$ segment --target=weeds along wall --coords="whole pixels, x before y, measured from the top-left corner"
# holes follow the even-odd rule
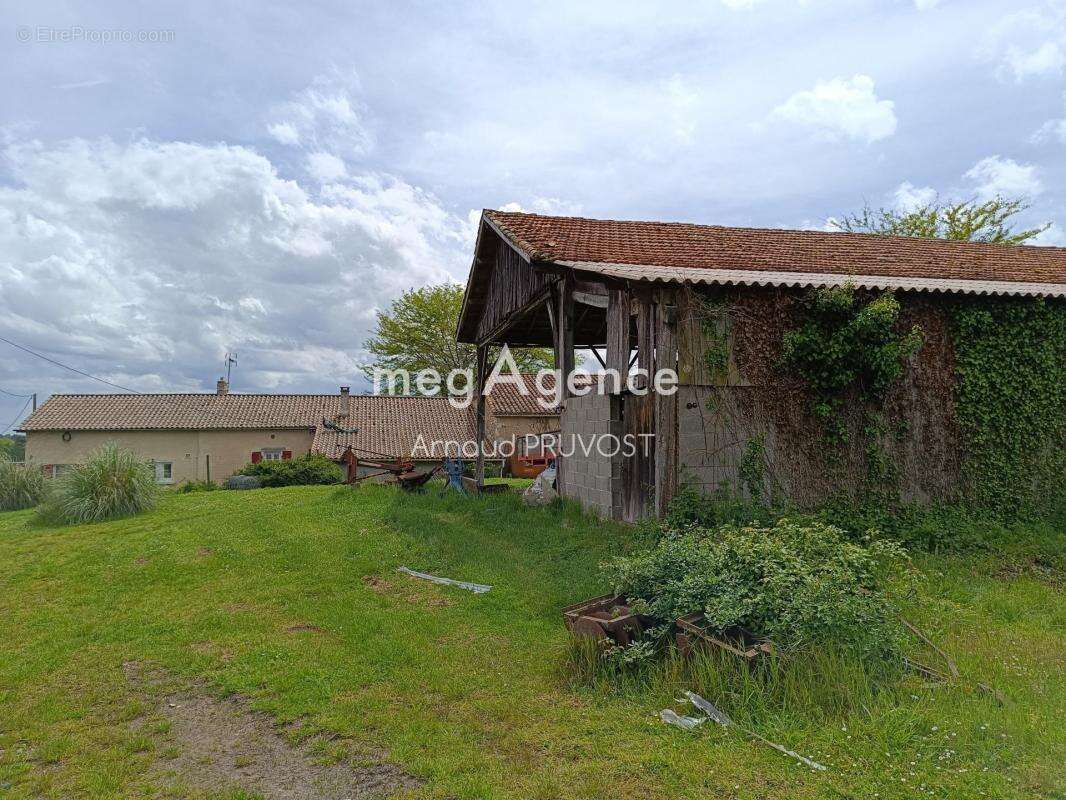
[[[966,500],[1008,514],[1061,502],[1063,467],[1064,305],[1032,299],[987,299],[900,292],[890,295],[845,289],[816,291],[767,288],[738,288],[686,292],[679,301],[680,348],[679,459],[683,479],[708,492],[722,491],[768,502],[786,500],[802,507],[815,507],[832,500],[890,503]]]

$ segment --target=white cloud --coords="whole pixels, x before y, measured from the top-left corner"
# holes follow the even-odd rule
[[[929,205],[937,200],[937,191],[931,187],[917,187],[905,181],[896,188],[893,194],[894,205],[897,210],[904,213],[908,213]]]
[[[499,207],[500,211],[523,212],[559,216],[577,216],[582,213],[583,207],[580,203],[575,203],[557,198],[545,197],[535,197],[524,205],[516,201],[511,201]]]
[[[306,161],[308,173],[317,181],[321,183],[327,183],[336,181],[345,177],[347,172],[345,164],[343,160],[329,153],[317,152],[308,155]]]
[[[999,195],[1008,198],[1031,197],[1043,192],[1043,185],[1037,174],[1037,168],[1033,165],[1021,164],[1011,159],[993,155],[976,163],[964,176],[975,184],[975,189],[979,198],[988,200]]]
[[[835,140],[846,138],[870,143],[892,136],[898,127],[893,101],[879,99],[875,93],[874,81],[869,76],[858,74],[849,79],[837,78],[817,83],[813,89],[797,92],[773,111],[773,118],[813,129],[825,138]]]
[[[0,187],[0,326],[4,336],[58,354],[92,372],[142,390],[197,388],[196,375],[209,387],[225,350],[241,353],[235,387],[256,389],[331,385],[354,380],[363,357],[361,346],[377,310],[406,288],[449,280],[464,272],[469,253],[464,220],[448,212],[434,197],[396,177],[378,173],[358,174],[317,189],[280,177],[270,160],[247,147],[143,140],[120,144],[108,139],[57,142],[16,141],[1,152],[12,179]],[[14,376],[20,367],[10,359],[0,361],[0,379]],[[65,374],[55,388],[91,388]]]
[[[299,145],[315,151],[330,152],[348,157],[363,157],[373,148],[373,137],[366,123],[368,112],[358,99],[359,81],[354,74],[333,73],[326,76],[320,76],[290,100],[274,110],[273,121],[266,127],[271,136],[280,143],[291,146]]]
[[[280,143],[286,145],[295,145],[299,143],[300,139],[300,135],[295,125],[287,122],[280,122],[268,125],[268,131],[273,138]]]
[[[1057,247],[1066,246],[1066,232],[1057,224],[1053,224],[1045,230],[1029,241],[1027,244],[1039,246],[1055,246]]]
[[[1066,7],[1057,2],[1045,4],[1041,9],[1029,9],[1010,14],[1002,18],[992,29],[985,50],[986,56],[997,62],[997,76],[1002,80],[1012,79],[1018,83],[1030,78],[1049,77],[1060,75],[1066,67]]]
[[[731,9],[737,10],[751,8],[765,1],[766,0],[721,0],[722,4]]]
[[[1031,138],[1033,142],[1038,144],[1050,141],[1057,141],[1066,145],[1066,118],[1060,118],[1047,121],[1035,132]]]
[[[914,0],[914,4],[917,10],[924,11],[934,8],[939,4],[940,0]]]

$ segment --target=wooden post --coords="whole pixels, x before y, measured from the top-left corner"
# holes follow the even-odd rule
[[[617,370],[621,383],[620,388],[624,388],[626,377],[629,371],[630,355],[630,319],[629,296],[625,289],[610,288],[608,294],[607,323],[607,347],[605,368]]]
[[[676,494],[678,479],[678,394],[666,395],[656,392],[654,396],[655,420],[655,511],[657,517],[663,517]],[[670,369],[677,370],[677,346],[676,323],[677,311],[672,294],[662,289],[657,298],[657,312],[655,316],[656,370]]]
[[[641,295],[635,298],[637,321],[637,367],[645,371],[650,375],[654,372],[655,366],[655,307],[650,296],[643,292]]]
[[[566,276],[558,283],[556,323],[556,366],[562,373],[564,384],[561,394],[564,403],[569,394],[568,385],[569,376],[573,372],[575,360],[574,345],[574,324],[573,281],[570,276]]]
[[[556,308],[554,316],[555,330],[555,365],[562,383],[558,388],[558,394],[564,414],[567,400],[570,395],[568,386],[569,378],[574,369],[574,324],[573,301],[573,278],[566,274],[562,279],[555,284],[555,294]],[[566,472],[563,456],[559,455],[556,459],[556,485],[560,495],[565,494]],[[559,450],[564,449],[562,441]],[[563,430],[561,436],[567,433]]]
[[[477,449],[475,479],[479,489],[484,485],[485,461],[484,445],[486,425],[484,384],[486,380],[488,343],[477,345],[476,356],[476,427]]]

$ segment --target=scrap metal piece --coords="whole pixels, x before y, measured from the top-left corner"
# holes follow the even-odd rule
[[[684,691],[685,697],[695,706],[706,714],[711,719],[724,727],[731,726],[761,743],[783,754],[793,758],[814,769],[826,772],[827,767],[765,738],[753,731],[737,724],[727,715],[703,697],[690,691]]]
[[[707,718],[700,718],[680,715],[670,709],[664,709],[659,712],[659,716],[662,722],[690,731],[695,729],[705,722]]]
[[[477,594],[485,593],[491,590],[492,586],[464,581],[433,575],[412,570],[405,566],[401,566],[396,570],[410,576],[433,582],[439,584],[453,586],[467,590]]]

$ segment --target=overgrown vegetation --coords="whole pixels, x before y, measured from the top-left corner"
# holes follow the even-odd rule
[[[20,510],[38,505],[44,495],[44,478],[40,466],[29,463],[12,461],[0,456],[0,511]]]
[[[849,401],[877,406],[882,403],[889,388],[902,375],[905,360],[917,353],[922,341],[922,332],[916,325],[906,332],[897,331],[901,305],[890,291],[870,298],[857,292],[852,285],[812,289],[803,302],[803,320],[798,328],[786,331],[783,341],[782,364],[805,380],[812,394],[812,412],[825,425],[828,438],[839,443],[847,440],[848,432],[842,412]]]
[[[263,488],[300,485],[327,485],[341,483],[345,475],[339,465],[318,453],[310,453],[291,459],[246,464],[237,474],[258,477]]]
[[[955,309],[954,341],[956,368],[955,410],[965,440],[964,467],[969,498],[975,505],[1006,517],[1061,512],[1066,498],[1066,304],[1059,301],[1028,299],[988,299],[977,302],[960,302]]]
[[[191,480],[183,483],[175,490],[182,494],[219,490],[223,487],[212,481],[204,480]]]
[[[154,507],[160,493],[151,464],[141,459],[131,451],[120,448],[115,443],[108,443],[89,455],[85,463],[74,465],[49,481],[44,501],[40,507],[40,514],[45,521],[70,524],[95,522],[138,514]]]
[[[156,710],[170,691],[132,686],[122,667],[132,661],[222,693],[248,696],[295,736],[315,738],[358,759],[379,752],[426,782],[411,798],[630,798],[771,797],[792,800],[819,798],[1049,798],[1061,795],[1066,699],[1062,674],[1064,593],[1016,551],[915,557],[925,577],[911,593],[899,591],[906,616],[956,658],[962,673],[1004,692],[1006,707],[964,684],[930,687],[924,679],[908,674],[888,689],[868,693],[859,661],[829,652],[812,661],[774,661],[774,672],[746,674],[730,660],[664,658],[609,681],[573,684],[564,668],[570,645],[558,609],[609,590],[596,565],[636,546],[631,529],[586,516],[570,504],[544,509],[524,508],[518,496],[411,495],[372,484],[355,493],[336,487],[297,487],[258,492],[166,493],[156,511],[87,527],[44,527],[27,511],[0,515],[0,679],[0,787],[14,798],[177,797],[191,792],[169,773],[178,746]],[[678,697],[679,688],[697,690],[737,720],[830,768],[816,775],[768,748],[707,724],[694,734],[663,726],[654,716]],[[398,575],[399,565],[494,586],[482,596]]]
[[[883,540],[853,541],[842,531],[819,521],[785,518],[771,525],[666,528],[658,544],[645,552],[619,558],[607,564],[607,574],[620,593],[658,624],[670,626],[678,617],[702,611],[711,628],[722,631],[738,626],[770,639],[782,650],[793,653],[807,649],[830,649],[850,653],[871,664],[899,658],[903,634],[893,607],[883,591],[887,577],[899,574],[907,561],[900,546]]]

